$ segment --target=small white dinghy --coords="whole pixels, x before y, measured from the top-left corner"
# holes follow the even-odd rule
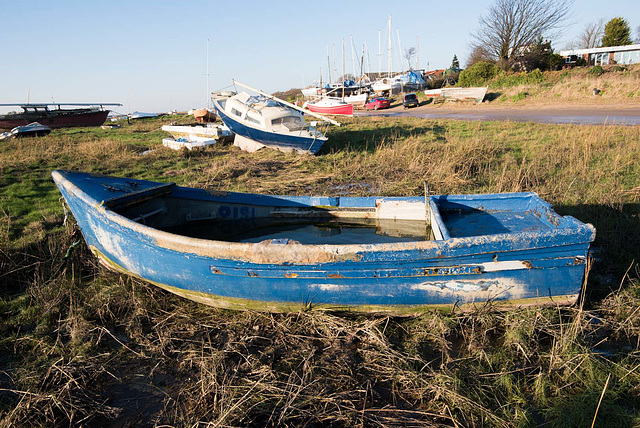
[[[215,125],[209,124],[207,125],[196,125],[192,126],[186,125],[181,126],[173,125],[163,125],[161,130],[171,133],[174,138],[163,138],[163,146],[176,150],[180,150],[184,148],[191,150],[197,148],[202,148],[214,144],[219,141],[222,142],[233,141],[234,135],[225,125]]]

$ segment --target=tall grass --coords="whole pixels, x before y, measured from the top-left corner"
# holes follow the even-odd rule
[[[588,68],[579,68],[571,70],[554,71],[541,73],[536,71],[529,73],[500,74],[489,82],[490,90],[499,93],[501,97],[495,97],[500,102],[516,100],[518,94],[527,93],[526,104],[559,104],[568,106],[572,104],[605,105],[617,104],[624,105],[637,105],[640,100],[640,65],[631,65],[623,67],[618,66],[606,67],[604,74],[596,74],[590,73]],[[600,91],[597,96],[593,94],[594,87]]]
[[[53,133],[47,138],[7,142],[0,147],[0,348],[0,424],[4,426],[87,426],[91,425],[254,426],[328,425],[345,426],[588,426],[602,397],[595,426],[629,426],[640,423],[640,353],[640,284],[635,260],[640,259],[640,227],[638,195],[640,129],[621,127],[492,123],[369,118],[344,120],[346,126],[330,130],[330,140],[318,156],[300,156],[265,150],[251,154],[223,144],[200,152],[174,152],[161,147],[158,119],[111,131],[81,129]],[[535,191],[555,205],[558,211],[595,224],[598,232],[586,301],[576,308],[524,308],[502,313],[488,304],[470,312],[432,313],[413,318],[349,316],[312,311],[284,314],[229,311],[207,307],[176,297],[136,279],[108,272],[96,264],[70,217],[63,225],[64,211],[49,174],[54,168],[70,168],[219,189],[292,194],[421,195],[425,179],[435,193]]]

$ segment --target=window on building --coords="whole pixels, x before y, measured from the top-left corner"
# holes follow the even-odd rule
[[[591,57],[593,61],[593,65],[608,65],[609,63],[609,53],[595,53],[597,54],[592,54]]]

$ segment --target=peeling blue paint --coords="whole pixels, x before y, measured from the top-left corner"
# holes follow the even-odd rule
[[[291,304],[307,302],[357,307],[380,308],[507,300],[533,299],[546,296],[573,296],[579,293],[584,277],[588,249],[595,236],[595,229],[571,217],[557,215],[548,204],[532,193],[519,193],[488,195],[441,195],[429,197],[432,225],[437,240],[376,244],[342,245],[304,245],[284,239],[253,244],[197,239],[164,232],[153,226],[163,224],[174,209],[185,219],[217,218],[234,219],[291,216],[363,216],[380,220],[382,216],[419,215],[418,204],[424,205],[424,198],[300,197],[259,195],[207,191],[148,181],[116,178],[66,171],[54,171],[53,176],[79,225],[89,246],[121,269],[185,295],[190,292],[213,296],[212,301],[219,302],[218,297],[252,300],[271,308],[273,302]]]

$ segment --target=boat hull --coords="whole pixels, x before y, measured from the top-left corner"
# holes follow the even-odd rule
[[[109,267],[147,280],[184,297],[221,307],[275,311],[298,310],[307,306],[357,311],[402,314],[418,313],[432,307],[482,303],[494,301],[515,305],[534,303],[568,303],[579,294],[584,279],[587,251],[595,233],[593,227],[563,216],[559,228],[551,226],[544,233],[524,232],[508,236],[504,234],[450,238],[446,229],[439,230],[441,219],[436,212],[431,214],[437,240],[405,243],[349,245],[307,245],[269,241],[253,244],[197,239],[165,232],[142,224],[116,212],[116,206],[129,206],[137,200],[150,200],[155,193],[182,200],[180,206],[197,203],[207,203],[207,214],[233,222],[247,221],[268,208],[279,215],[297,210],[298,214],[323,208],[350,215],[357,209],[379,221],[408,211],[417,217],[424,214],[424,198],[314,198],[218,193],[138,180],[128,180],[55,170],[53,176],[91,249]],[[439,197],[430,197],[430,206],[437,206]],[[113,199],[113,188],[124,193]],[[453,230],[463,231],[458,224]]]
[[[433,97],[440,97],[444,100],[461,101],[474,101],[477,103],[481,103],[484,99],[487,93],[488,87],[472,87],[468,88],[446,87],[446,88],[426,90],[424,91],[425,95]]]
[[[221,126],[191,126],[185,125],[181,126],[175,125],[163,125],[161,129],[171,134],[176,139],[198,140],[202,141],[202,139],[214,140],[222,142],[233,141],[233,133],[225,127]]]
[[[289,135],[264,130],[255,127],[249,126],[229,116],[215,99],[213,103],[218,115],[225,125],[237,136],[241,137],[267,147],[276,149],[287,152],[295,151],[299,153],[314,154],[318,152],[327,139],[326,138]]]
[[[197,109],[193,111],[193,115],[197,122],[202,123],[208,123],[215,122],[216,118],[216,117],[215,113],[206,109]]]
[[[63,110],[51,110],[44,114],[37,113],[20,113],[13,115],[4,115],[0,116],[0,129],[11,129],[18,126],[23,126],[33,122],[37,122],[52,129],[56,128],[71,127],[96,126],[101,126],[105,121],[109,112],[108,110],[85,111]]]
[[[334,106],[321,106],[310,103],[307,104],[307,109],[315,113],[331,115],[353,115],[354,110],[354,106],[350,104],[342,104]]]

